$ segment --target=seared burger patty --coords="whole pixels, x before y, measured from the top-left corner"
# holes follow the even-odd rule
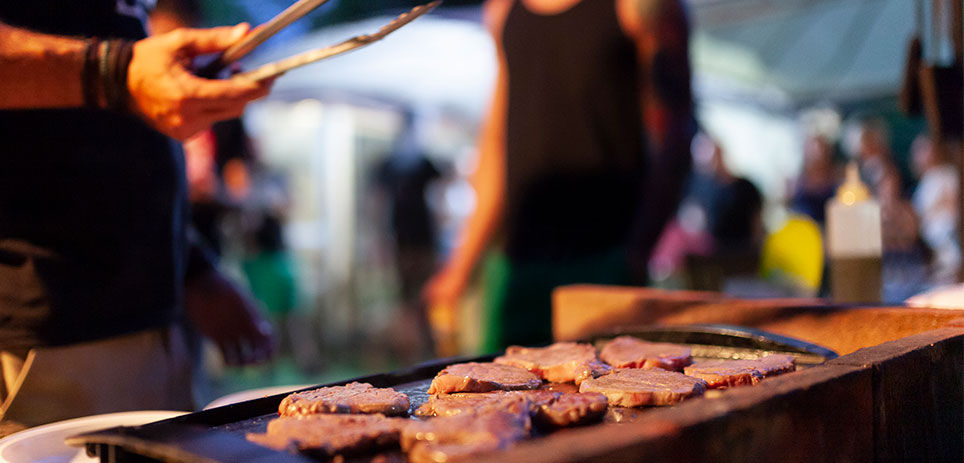
[[[495,411],[527,411],[536,425],[543,429],[580,425],[600,420],[607,410],[607,398],[599,393],[564,393],[540,389],[523,391],[501,391],[485,393],[461,393],[433,396],[414,413],[419,416],[453,416],[461,414],[483,414]]]
[[[398,446],[402,428],[410,422],[402,418],[388,418],[379,414],[367,415],[321,414],[301,417],[279,417],[269,422],[265,433],[250,433],[246,436],[249,441],[278,450],[294,450],[327,456],[342,454],[357,454],[379,449]]]
[[[647,405],[669,405],[677,403],[688,398],[702,395],[706,388],[706,381],[684,375],[680,373],[661,370],[627,369],[616,371],[610,374],[599,378],[586,380],[580,385],[580,392],[597,392],[606,396],[610,405],[628,407],[633,407]]]
[[[575,382],[577,385],[589,378],[594,378],[608,373],[611,368],[598,360],[595,349],[593,345],[569,342],[559,342],[543,348],[529,348],[517,346],[511,346],[506,349],[505,355],[498,357],[493,361],[501,364],[512,365],[524,368],[548,381],[560,383]]]
[[[659,368],[674,371],[680,371],[686,366],[692,363],[691,348],[675,344],[647,342],[631,336],[620,336],[608,342],[600,352],[600,359],[611,366],[617,368],[641,368],[646,369]]]
[[[427,392],[431,394],[437,394],[461,392],[486,392],[496,390],[517,390],[538,388],[543,382],[539,377],[523,368],[515,366],[493,363],[481,363],[471,362],[451,365],[441,371],[433,380]]]
[[[795,371],[795,361],[792,356],[780,354],[773,354],[757,359],[719,360],[700,362],[684,368],[684,374],[705,380],[710,388],[723,388],[746,385],[753,385],[759,383],[763,378],[789,372]]]
[[[380,413],[390,416],[403,415],[408,412],[410,402],[407,396],[390,388],[376,388],[367,383],[354,382],[343,386],[325,387],[308,391],[293,393],[284,398],[279,405],[279,415],[284,416],[300,416],[323,413]]]
[[[508,411],[492,411],[484,414],[464,413],[459,415],[433,418],[425,421],[413,421],[402,430],[401,443],[402,448],[407,454],[410,462],[441,462],[508,448],[516,442],[528,437],[531,425],[529,415],[525,412],[519,413]]]

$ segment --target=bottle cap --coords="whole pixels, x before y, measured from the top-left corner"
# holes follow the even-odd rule
[[[847,166],[845,180],[838,188],[836,192],[836,200],[846,205],[852,205],[870,198],[870,192],[866,185],[860,180],[858,167],[855,161],[850,161]]]

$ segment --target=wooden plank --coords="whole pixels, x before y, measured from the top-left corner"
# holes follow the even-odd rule
[[[870,368],[873,375],[875,459],[879,461],[961,461],[964,456],[964,328],[952,327],[919,334],[857,351],[853,354],[830,361],[829,365],[844,365]]]
[[[540,463],[573,462],[626,462],[651,461],[691,462],[724,461],[771,461],[776,458],[789,461],[870,461],[873,455],[872,386],[870,368],[839,365],[831,366],[824,365],[766,380],[757,386],[736,388],[705,398],[691,400],[673,407],[650,409],[638,423],[614,424],[569,430],[520,444],[509,451],[476,460],[482,462],[522,461]]]

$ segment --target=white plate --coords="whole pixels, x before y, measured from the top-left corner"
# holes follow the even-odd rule
[[[187,413],[183,411],[129,411],[77,418],[34,427],[10,435],[0,440],[0,463],[63,463],[98,462],[99,460],[87,456],[85,449],[67,446],[64,442],[67,437],[117,426],[132,426],[145,424],[170,418]]]
[[[256,389],[242,391],[226,395],[216,399],[203,408],[204,410],[249,400],[251,400],[307,388],[311,386],[309,383],[305,385],[290,385],[274,386]]]

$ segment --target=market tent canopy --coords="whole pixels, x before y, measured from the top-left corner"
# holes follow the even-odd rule
[[[820,101],[849,100],[897,94],[902,78],[903,64],[909,41],[915,29],[915,10],[913,0],[791,0],[777,1],[755,0],[691,0],[695,25],[692,49],[692,58],[704,92],[728,91],[767,97],[778,103],[800,105]]]
[[[783,107],[798,107],[821,101],[837,101],[895,95],[901,83],[904,58],[915,24],[914,1],[904,0],[688,0],[694,27],[691,52],[699,97],[735,98]],[[495,72],[494,53],[490,38],[471,7],[467,15],[464,9],[444,9],[420,19],[382,41],[355,52],[291,72],[277,82],[277,94],[326,91],[347,92],[420,105],[443,105],[478,114],[486,104]],[[249,65],[275,59],[308,49],[333,44],[355,34],[373,32],[391,16],[381,16],[374,19],[328,27],[267,50],[249,60]]]

